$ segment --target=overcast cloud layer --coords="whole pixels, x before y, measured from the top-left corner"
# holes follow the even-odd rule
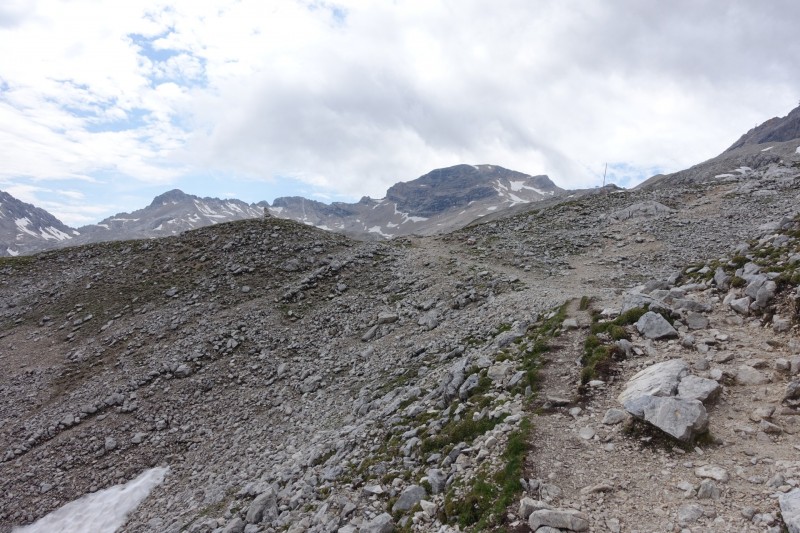
[[[615,182],[630,186],[658,172],[679,170],[718,154],[749,128],[773,116],[783,116],[796,106],[800,93],[800,40],[796,25],[800,17],[800,3],[794,0],[768,2],[681,0],[674,1],[464,0],[440,1],[343,0],[339,2],[300,0],[183,1],[3,0],[0,13],[0,189],[45,208],[71,225],[85,224],[117,212],[142,207],[156,194],[175,186],[198,195],[234,195],[250,202],[292,193],[335,199],[381,196],[393,182],[410,180],[432,169],[459,163],[493,163],[531,174],[546,173],[563,188],[598,185],[606,161]]]

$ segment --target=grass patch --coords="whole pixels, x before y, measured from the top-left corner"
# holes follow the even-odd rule
[[[474,526],[475,531],[479,531],[500,526],[505,522],[507,508],[515,502],[522,489],[520,479],[523,474],[524,458],[528,448],[531,425],[529,419],[523,419],[519,429],[511,433],[503,455],[505,466],[494,474],[484,471],[479,472],[472,484],[462,495],[457,497],[455,487],[446,495],[442,518],[444,522],[455,523],[462,527]]]
[[[584,352],[582,360],[581,384],[585,385],[591,380],[609,375],[613,369],[613,361],[625,358],[624,352],[616,346],[616,342],[623,339],[630,340],[630,335],[624,327],[634,324],[648,311],[648,307],[637,307],[627,311],[611,321],[599,322],[599,314],[593,313],[592,318],[593,322],[590,329],[590,333],[584,342]]]
[[[438,435],[427,438],[422,441],[421,450],[423,454],[441,451],[461,442],[470,443],[477,437],[492,429],[504,419],[506,414],[494,419],[485,417],[477,421],[472,419],[473,410],[469,410],[464,413],[464,418],[458,422],[452,421],[446,425]]]
[[[740,288],[746,286],[747,284],[746,280],[738,276],[733,276],[730,281],[730,286],[734,288]]]
[[[28,256],[20,255],[22,256],[6,257],[0,257],[0,269],[7,268],[7,267],[12,269],[19,270],[27,268],[36,263],[37,258],[33,256]]]

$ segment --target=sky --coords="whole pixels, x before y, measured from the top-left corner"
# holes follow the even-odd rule
[[[2,0],[0,14],[0,189],[51,212],[73,227],[148,205],[154,196],[174,187],[199,196],[234,197],[250,202],[297,194],[327,202],[382,197],[393,183],[415,179],[433,169],[458,164],[494,164],[530,174],[548,174],[560,187],[573,188],[597,186],[608,163],[609,181],[630,187],[657,173],[677,171],[719,154],[750,128],[774,116],[785,116],[800,101],[800,1],[757,2],[734,0],[380,0],[136,0]]]

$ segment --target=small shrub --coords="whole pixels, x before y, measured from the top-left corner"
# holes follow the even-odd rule
[[[747,284],[746,280],[738,276],[733,276],[730,281],[730,283],[731,287],[738,288],[744,287]]]
[[[613,340],[629,339],[631,337],[626,330],[621,326],[615,324],[610,327],[608,332],[610,336]]]
[[[622,314],[613,321],[614,324],[619,325],[628,325],[635,324],[644,314],[648,312],[649,306],[643,307],[637,307],[629,310]]]
[[[735,269],[742,268],[748,261],[747,257],[743,255],[737,255],[732,258],[731,259],[730,263]]]

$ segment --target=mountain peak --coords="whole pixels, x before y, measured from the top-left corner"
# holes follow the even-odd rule
[[[453,166],[434,170],[412,181],[398,183],[388,189],[386,199],[397,204],[399,209],[414,216],[429,217],[451,208],[469,205],[469,203],[494,197],[504,190],[510,194],[524,190],[534,191],[542,195],[556,193],[561,190],[545,175],[533,176],[494,165],[476,165],[460,164]]]
[[[784,142],[800,138],[800,105],[794,109],[786,117],[774,117],[753,128],[743,135],[730,147],[725,152],[729,152],[744,146],[774,142]]]
[[[179,203],[193,197],[185,193],[179,189],[173,189],[155,197],[150,205],[151,207],[155,207],[163,205]]]

